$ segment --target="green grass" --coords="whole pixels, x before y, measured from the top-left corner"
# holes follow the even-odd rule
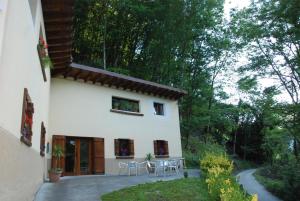
[[[263,170],[259,169],[254,173],[254,175],[257,181],[263,185],[268,191],[277,196],[281,198],[283,197],[284,193],[283,189],[285,188],[283,181],[277,179],[273,179],[262,175],[261,172]]]
[[[101,198],[104,201],[175,201],[173,200],[180,201],[210,201],[206,185],[204,180],[199,178],[186,178],[188,179],[183,179],[168,181],[159,181],[159,182],[143,184],[127,188],[117,191],[103,195]]]

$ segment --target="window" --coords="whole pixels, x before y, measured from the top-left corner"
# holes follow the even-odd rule
[[[116,158],[134,158],[134,141],[130,139],[115,139],[115,154]]]
[[[31,139],[32,141],[32,128],[33,120],[34,106],[28,93],[28,91],[26,88],[24,89],[23,102],[22,118],[21,123],[21,141],[27,145],[30,146],[32,145]]]
[[[162,103],[158,103],[154,102],[154,107],[156,116],[157,115],[164,115],[164,105]]]
[[[48,47],[44,39],[42,31],[42,26],[41,26],[39,38],[39,42],[37,46],[37,49],[40,62],[43,78],[45,82],[47,81],[46,72],[45,73],[46,63],[50,61],[48,60],[49,58],[47,50]]]
[[[29,4],[31,12],[33,23],[34,24],[35,24],[35,20],[37,11],[37,5],[38,1],[36,0],[29,0]]]
[[[45,141],[46,129],[43,122],[41,124],[41,131],[40,146],[40,154],[41,156],[45,156]]]
[[[154,153],[156,158],[162,158],[169,157],[168,142],[169,141],[161,140],[154,140]]]
[[[123,111],[139,113],[140,112],[139,107],[139,101],[116,97],[112,97],[112,109],[115,110],[119,110]]]

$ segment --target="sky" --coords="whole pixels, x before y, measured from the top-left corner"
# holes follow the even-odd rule
[[[241,78],[235,70],[240,66],[248,62],[246,56],[244,57],[240,57],[237,63],[236,63],[234,67],[233,65],[231,70],[229,70],[218,77],[218,80],[221,82],[225,92],[229,95],[229,99],[225,101],[228,103],[237,104],[241,96],[243,99],[243,95],[238,92],[237,87],[237,81]],[[227,20],[230,20],[230,9],[234,8],[239,9],[241,9],[246,7],[250,4],[250,0],[225,0],[224,11],[225,16]],[[258,79],[259,88],[263,89],[274,85],[279,85],[279,82],[273,79],[269,78],[263,78],[265,79],[259,78],[261,79]],[[276,98],[278,101],[283,102],[285,101],[290,102],[290,98],[287,92],[283,91],[282,94],[278,95]]]
[[[250,0],[225,0],[224,11],[226,17],[230,17],[229,16],[230,9],[234,8],[241,9],[249,5],[250,4]]]

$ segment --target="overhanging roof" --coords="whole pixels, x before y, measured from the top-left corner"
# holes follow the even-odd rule
[[[74,0],[42,0],[43,16],[44,16],[45,30],[47,38],[48,48],[48,52],[53,64],[56,69],[66,67],[70,65],[72,59],[71,55],[72,49],[72,43],[73,33],[72,29],[73,23],[73,12]]]
[[[120,89],[127,90],[154,95],[154,96],[158,96],[170,99],[178,99],[186,94],[186,91],[176,88],[136,78],[129,76],[127,76],[112,72],[100,69],[74,63],[71,63],[70,67],[55,69],[52,72],[52,77],[72,78],[75,80],[82,80],[85,82],[89,82],[95,84],[97,83],[102,85],[106,85],[110,87],[113,86]]]
[[[72,78],[75,80],[81,79],[86,82],[98,83],[104,85],[113,86],[127,90],[150,94],[171,99],[178,99],[187,93],[186,91],[179,89],[167,86],[144,80],[111,72],[97,68],[90,67],[73,63],[72,62],[72,49],[73,33],[72,29],[73,21],[73,12],[74,0],[42,0],[43,11],[48,47],[48,52],[54,66],[54,68],[51,73],[52,77],[57,77]]]

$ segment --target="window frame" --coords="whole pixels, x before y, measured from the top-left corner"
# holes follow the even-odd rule
[[[163,103],[158,102],[154,101],[153,103],[154,113],[155,115],[160,116],[165,116],[165,104]],[[162,114],[157,114],[155,106],[155,104],[158,104],[162,106]]]
[[[32,131],[34,108],[34,104],[33,104],[29,95],[28,90],[27,88],[24,88],[23,99],[22,113],[21,122],[21,127],[20,131],[21,135],[20,141],[30,147],[32,146],[32,139],[33,131]],[[29,129],[26,125],[26,121],[29,121]],[[25,133],[25,129],[28,132],[30,133]],[[28,111],[29,110],[31,111]],[[30,119],[27,119],[28,118]]]
[[[46,140],[46,129],[44,125],[44,122],[42,122],[41,125],[41,129],[40,144],[40,156],[44,157],[45,156]]]
[[[168,141],[164,140],[155,140],[153,141],[154,147],[154,152],[155,158],[169,158],[169,150]],[[158,145],[159,141],[160,143],[162,142],[164,143],[163,146],[165,150],[163,151],[167,154],[162,155],[158,153],[159,149],[158,151],[159,148]]]
[[[39,59],[42,72],[42,74],[44,82],[47,82],[47,78],[44,64],[42,61],[42,46],[41,48],[39,42],[41,37],[42,39],[46,38],[44,37],[42,25],[40,25],[39,39],[38,42],[37,47],[37,51]]]
[[[141,113],[140,100],[133,99],[127,98],[116,96],[112,96],[111,101],[111,107],[110,111],[113,112],[123,114],[125,114],[139,116],[143,116],[145,115]],[[138,110],[137,112],[133,111],[118,109],[112,107],[114,107],[113,105],[113,101],[115,97],[115,99],[128,100],[126,101],[136,102],[138,105]]]
[[[134,151],[134,140],[127,138],[117,138],[119,139],[114,139],[114,143],[115,155],[116,159],[133,159],[135,154]],[[122,140],[127,141],[128,145],[129,155],[124,156],[120,155],[120,149],[121,149],[120,145]]]

